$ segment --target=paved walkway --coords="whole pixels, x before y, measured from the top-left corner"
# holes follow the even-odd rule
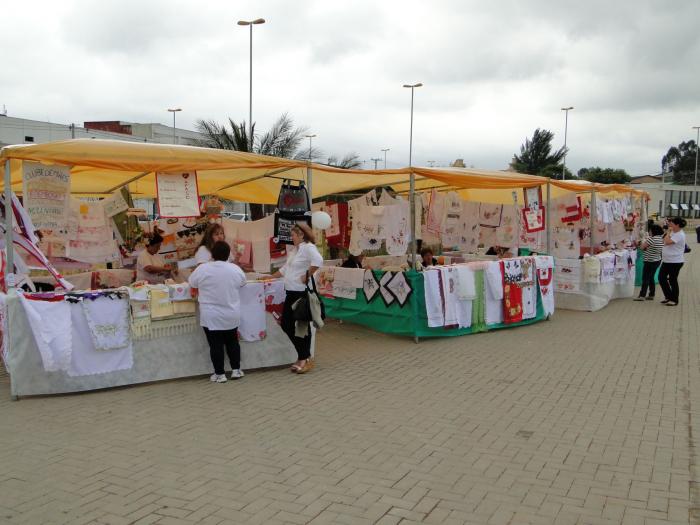
[[[282,370],[251,373],[243,381],[218,385],[199,378],[76,395],[10,401],[7,375],[0,375],[0,523],[92,523],[117,524],[321,523],[636,524],[700,523],[696,441],[700,435],[700,298],[700,248],[693,243],[693,261],[682,270],[684,292],[680,307],[618,300],[598,313],[558,311],[552,321],[494,333],[413,343],[410,339],[384,336],[356,326],[333,324],[321,333],[317,369],[305,377]]]

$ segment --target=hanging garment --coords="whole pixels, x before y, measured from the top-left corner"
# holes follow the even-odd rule
[[[523,295],[521,285],[523,276],[520,261],[516,259],[509,259],[504,261],[500,261],[502,276],[503,274],[503,299],[504,323],[508,324],[522,321],[523,317]]]
[[[333,211],[332,218],[335,219],[337,213],[338,234],[335,234],[336,228],[332,230],[333,235],[327,235],[326,238],[329,246],[337,248],[348,248],[350,240],[349,215],[348,203],[339,203],[335,204],[332,204],[331,210]]]
[[[336,267],[332,284],[332,293],[334,297],[356,300],[357,289],[363,287],[364,279],[364,270],[356,268],[348,268]]]
[[[260,282],[249,282],[239,289],[241,309],[241,317],[238,332],[241,340],[249,342],[253,342],[263,340],[266,336],[266,311],[264,283]]]
[[[485,299],[485,321],[487,325],[499,324],[503,322],[503,300],[504,296],[503,285],[503,279],[499,261],[490,261],[484,269]]]
[[[517,246],[519,237],[518,220],[518,211],[516,206],[510,205],[504,205],[502,211],[501,222],[500,226],[496,229],[496,245],[504,247],[512,247]],[[517,254],[517,250],[512,253]]]
[[[436,235],[441,234],[443,230],[446,212],[446,200],[444,195],[433,189],[430,198],[430,203],[427,216],[426,227],[428,231]]]
[[[580,259],[561,259],[557,258],[555,261],[556,272],[555,283],[555,288],[556,292],[565,293],[580,293],[581,289],[582,271]]]
[[[459,232],[459,238],[458,247],[460,251],[471,253],[476,253],[478,248],[481,228],[479,218],[479,203],[462,201],[462,212],[460,216]]]
[[[458,298],[462,301],[471,301],[475,299],[477,295],[475,285],[475,279],[473,270],[466,265],[457,265],[456,268],[458,279],[458,287],[457,292]]]
[[[406,278],[404,272],[396,272],[391,280],[387,283],[386,288],[393,294],[401,309],[407,303],[410,296],[413,291],[410,284]]]
[[[446,328],[459,326],[458,304],[457,291],[457,273],[455,268],[450,266],[439,267],[441,288],[444,311],[444,325]]]
[[[580,239],[578,233],[578,229],[574,226],[559,226],[554,229],[553,236],[554,245],[552,251],[554,256],[558,258],[574,259],[579,257],[580,253]]]
[[[100,351],[95,348],[93,338],[83,306],[80,302],[69,304],[71,319],[73,346],[69,367],[67,373],[72,377],[108,373],[133,368],[133,352],[131,342],[125,347],[108,351]]]
[[[84,298],[81,303],[87,323],[91,333],[94,347],[96,351],[108,351],[126,348],[131,345],[131,338],[129,318],[129,302],[127,298],[121,299],[109,297],[99,297],[93,300]]]
[[[445,218],[441,234],[443,247],[445,249],[458,248],[460,242],[460,238],[462,207],[462,202],[459,196],[456,192],[448,192],[445,198]]]
[[[428,327],[441,327],[445,325],[445,320],[442,299],[442,294],[440,280],[440,272],[436,269],[429,269],[423,272],[424,290]]]
[[[599,258],[601,267],[600,276],[600,282],[604,284],[614,282],[615,278],[615,255],[611,253],[607,252],[598,255],[597,257]]]
[[[601,275],[601,262],[600,258],[593,256],[588,256],[583,258],[583,282],[589,284],[596,284],[600,283]]]
[[[561,223],[571,223],[580,221],[582,217],[582,207],[580,197],[574,194],[572,194],[553,201],[556,216],[559,217]]]
[[[615,281],[619,283],[627,281],[629,276],[629,271],[628,262],[629,256],[627,250],[617,250],[614,252],[615,258]]]
[[[278,280],[264,282],[265,306],[265,310],[272,315],[279,324],[282,316],[284,303],[286,296],[286,292],[284,288],[284,283],[283,279],[276,279]]]
[[[503,205],[499,204],[484,203],[480,203],[480,225],[485,227],[498,228],[501,224],[501,218],[503,209]]]
[[[385,231],[386,233],[386,249],[389,254],[394,256],[405,255],[408,249],[410,237],[410,207],[408,203],[403,201],[391,206],[386,207],[384,220],[386,225]]]
[[[524,257],[519,259],[522,272],[522,282],[520,286],[522,288],[523,306],[523,320],[536,318],[537,310],[537,281],[535,261],[533,257]]]
[[[37,347],[40,353],[44,370],[48,372],[63,371],[68,369],[71,359],[72,346],[71,321],[69,305],[64,301],[62,296],[57,296],[55,300],[44,300],[32,299],[30,295],[18,292],[18,297],[24,309]]]
[[[535,262],[537,273],[537,279],[545,315],[551,315],[554,311],[554,288],[553,284],[554,266],[554,259],[550,256],[535,256]]]
[[[373,300],[379,290],[379,282],[375,276],[373,270],[365,270],[363,280],[363,291],[365,298],[366,302],[369,303]]]

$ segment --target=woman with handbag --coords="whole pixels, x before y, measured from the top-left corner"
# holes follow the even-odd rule
[[[310,329],[305,337],[296,337],[293,304],[300,299],[306,299],[308,281],[323,263],[323,259],[315,245],[315,239],[311,228],[303,223],[297,223],[291,230],[291,236],[295,249],[288,250],[287,260],[285,264],[273,277],[284,277],[284,282],[286,294],[281,321],[282,328],[294,345],[298,355],[298,359],[291,367],[292,372],[302,374],[311,370],[314,364],[310,354],[311,338],[311,333]]]

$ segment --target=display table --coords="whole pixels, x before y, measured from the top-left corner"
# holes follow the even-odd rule
[[[8,320],[10,328],[5,364],[11,379],[11,393],[13,397],[76,392],[208,374],[212,374],[212,366],[209,355],[209,348],[201,328],[197,327],[185,333],[150,339],[133,339],[133,365],[128,369],[75,377],[63,371],[47,372],[42,363],[42,357],[34,339],[25,310],[17,296],[8,296],[6,300]],[[297,355],[293,346],[272,315],[266,312],[266,338],[256,342],[241,341],[241,368],[246,370],[282,366],[295,362]]]
[[[635,285],[634,280],[629,280],[623,283],[588,284],[582,283],[580,293],[567,293],[555,292],[555,300],[558,309],[562,309],[584,311],[597,311],[607,306],[610,301],[616,299],[633,298],[635,291]]]
[[[546,319],[539,292],[537,300],[537,312],[534,318],[512,324],[486,324],[484,312],[483,294],[473,301],[472,316],[472,326],[468,328],[432,328],[428,326],[423,278],[423,274],[415,271],[409,271],[404,273],[413,291],[406,304],[402,307],[395,303],[387,306],[381,300],[376,299],[368,303],[360,289],[355,300],[323,297],[327,317],[363,325],[382,333],[415,337],[435,337],[458,336],[504,328],[527,325]],[[483,289],[483,271],[478,269],[475,273],[477,286]],[[380,279],[383,272],[374,270],[376,278]]]

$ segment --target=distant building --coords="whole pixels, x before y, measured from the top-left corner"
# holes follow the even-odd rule
[[[156,123],[135,123],[119,121],[91,121],[83,123],[86,129],[120,133],[144,139],[148,142],[152,142],[169,144],[196,145],[204,137],[199,132],[182,129]]]
[[[72,124],[62,124],[7,116],[0,112],[0,148],[7,145],[41,143],[78,138],[85,138],[119,140],[134,142],[148,142],[168,144],[174,144],[195,145],[198,140],[204,137],[198,132],[173,127],[155,123],[135,123],[119,121],[109,121],[85,122],[83,127]]]
[[[663,181],[663,175],[646,175],[633,178],[631,183],[635,188],[644,190],[650,194],[649,209],[649,214],[656,214],[660,217],[680,216],[687,218],[700,218],[700,186],[684,185],[678,185]],[[667,175],[666,179],[671,180],[671,175]]]

